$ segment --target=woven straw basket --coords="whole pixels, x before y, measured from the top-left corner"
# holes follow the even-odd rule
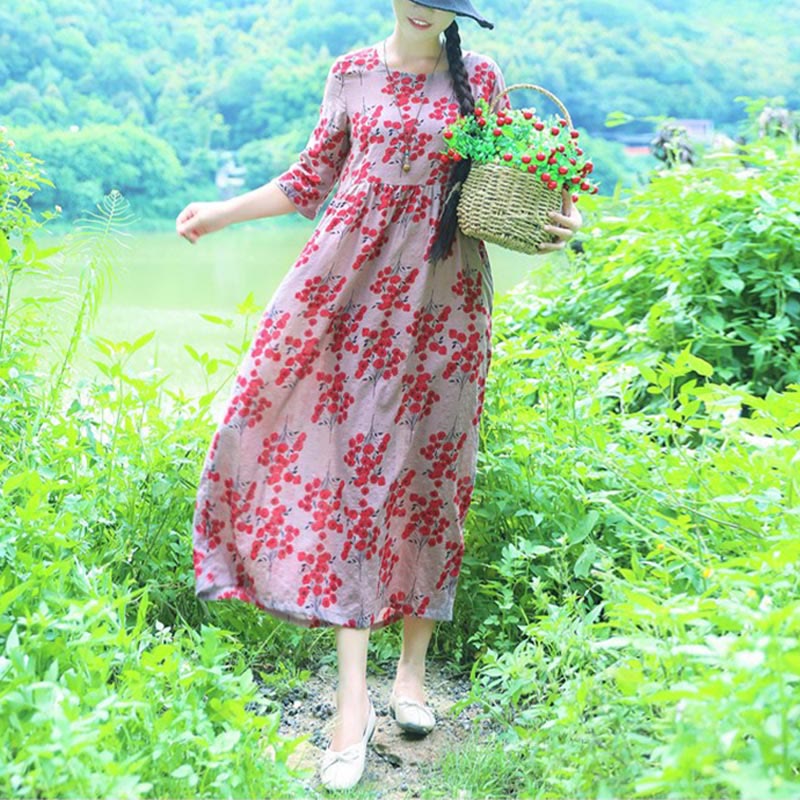
[[[530,254],[537,253],[540,242],[555,241],[551,234],[543,229],[543,225],[552,224],[547,215],[550,211],[562,209],[562,195],[560,191],[547,189],[538,174],[531,174],[500,164],[473,164],[462,189],[457,212],[460,228],[465,235],[499,245],[512,250]],[[519,89],[532,89],[546,96],[556,104],[571,128],[572,122],[567,109],[557,97],[542,87],[532,84],[515,84],[499,94],[491,107],[494,112],[500,99],[512,91]]]

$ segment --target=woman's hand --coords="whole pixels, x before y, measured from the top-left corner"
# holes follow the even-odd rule
[[[538,247],[539,252],[550,252],[563,249],[567,241],[573,237],[583,224],[582,216],[573,203],[569,192],[563,188],[562,193],[563,200],[562,205],[562,213],[554,211],[549,213],[549,217],[556,224],[544,226],[544,230],[556,236],[560,241],[540,243]]]
[[[176,219],[176,232],[193,244],[202,236],[220,230],[230,222],[227,212],[227,207],[224,201],[214,201],[210,202],[194,202],[185,207]]]

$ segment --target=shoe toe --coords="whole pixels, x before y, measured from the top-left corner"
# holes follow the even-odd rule
[[[437,723],[432,710],[429,706],[404,698],[400,698],[393,695],[390,699],[390,710],[398,725],[403,729],[414,733],[423,734],[431,732]]]
[[[320,781],[327,788],[333,790],[343,790],[351,788],[357,784],[361,778],[365,769],[367,745],[372,736],[376,723],[376,716],[373,707],[370,703],[367,725],[362,740],[342,751],[335,751],[328,748],[323,755],[320,767]]]

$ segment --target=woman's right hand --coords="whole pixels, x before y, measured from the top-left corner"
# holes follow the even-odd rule
[[[202,236],[219,230],[225,227],[230,221],[227,217],[227,209],[224,201],[214,201],[210,202],[193,202],[186,206],[176,219],[176,232],[193,244]]]

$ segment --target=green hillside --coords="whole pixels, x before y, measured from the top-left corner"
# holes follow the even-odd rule
[[[133,0],[125,4],[92,0],[8,0],[0,8],[0,123],[10,126],[27,147],[45,158],[61,190],[44,194],[43,201],[78,207],[114,186],[144,199],[151,215],[169,214],[181,195],[211,191],[219,151],[232,150],[250,168],[248,182],[255,186],[286,166],[301,148],[315,120],[324,78],[333,56],[389,35],[393,19],[390,0],[358,0],[358,14],[337,0],[263,0]],[[655,115],[708,118],[721,130],[734,134],[744,113],[737,96],[783,96],[792,106],[798,106],[800,57],[790,46],[791,32],[800,30],[800,12],[792,4],[731,2],[608,0],[482,0],[480,6],[498,25],[492,32],[467,22],[462,26],[466,46],[492,55],[502,67],[509,82],[534,81],[552,89],[565,101],[578,125],[595,137],[611,135],[604,125],[608,111],[621,110],[638,118]],[[158,188],[151,185],[153,171],[161,176]],[[87,130],[92,125],[113,125],[111,129]]]

